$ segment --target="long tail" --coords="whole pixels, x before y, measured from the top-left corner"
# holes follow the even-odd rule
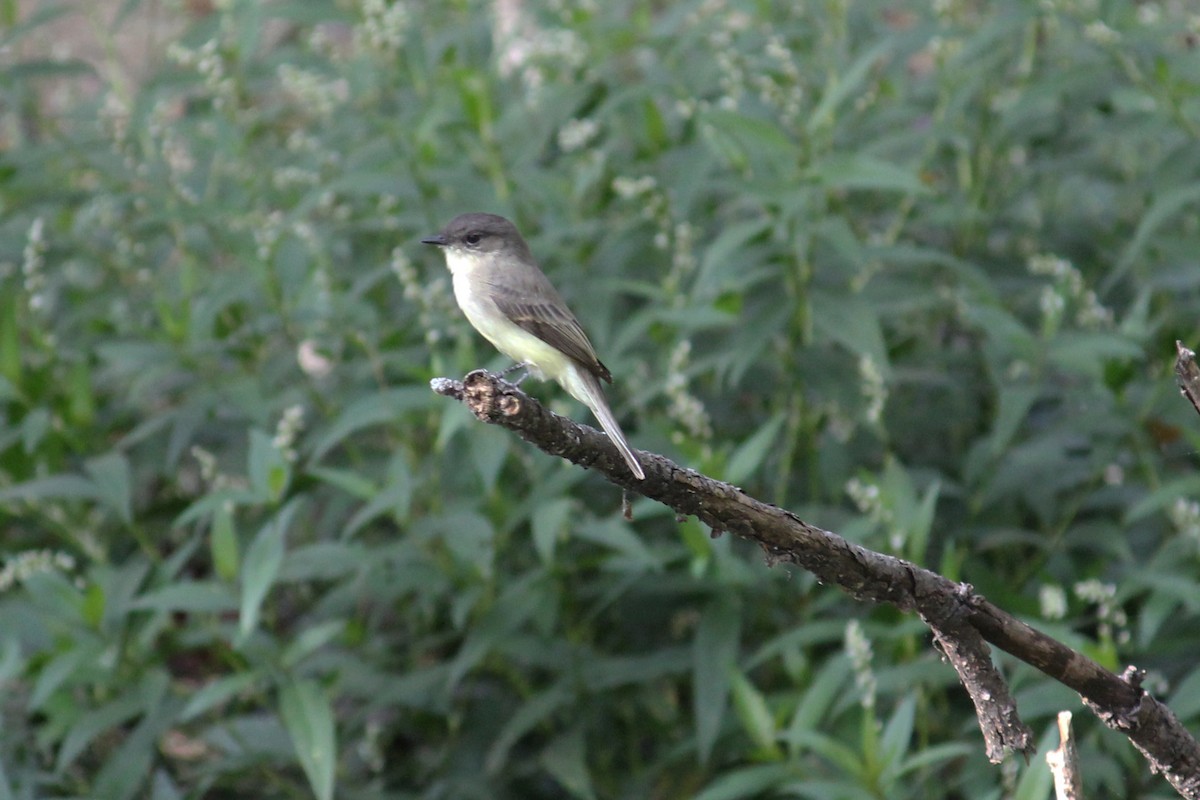
[[[634,476],[640,480],[645,478],[644,471],[626,440],[624,435],[610,409],[598,380],[594,375],[572,364],[564,378],[563,385],[572,396],[589,407],[610,439],[618,449]]]

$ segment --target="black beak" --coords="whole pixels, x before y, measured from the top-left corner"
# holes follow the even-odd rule
[[[438,246],[445,246],[447,242],[444,236],[439,233],[439,234],[421,239],[420,242],[426,244]]]

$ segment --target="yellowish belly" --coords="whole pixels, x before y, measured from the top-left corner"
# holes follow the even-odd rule
[[[560,381],[570,367],[570,360],[560,351],[509,320],[490,299],[472,290],[466,277],[455,273],[453,281],[456,301],[472,326],[501,352],[518,362],[528,362],[535,376]]]

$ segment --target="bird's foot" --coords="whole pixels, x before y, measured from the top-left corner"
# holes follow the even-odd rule
[[[521,382],[525,380],[530,374],[529,369],[532,365],[527,361],[523,361],[514,364],[506,368],[499,373],[499,377],[504,377],[518,370],[524,370],[523,374],[519,376],[516,380],[510,381],[514,386],[519,386]]]

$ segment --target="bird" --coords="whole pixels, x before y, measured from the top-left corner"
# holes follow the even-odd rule
[[[442,249],[451,276],[456,303],[472,326],[501,352],[518,362],[512,368],[523,368],[539,380],[552,379],[590,409],[637,479],[644,480],[644,470],[630,447],[605,398],[601,382],[613,383],[610,370],[601,362],[579,322],[539,266],[514,223],[497,214],[474,212],[457,215],[436,234],[419,240]]]

